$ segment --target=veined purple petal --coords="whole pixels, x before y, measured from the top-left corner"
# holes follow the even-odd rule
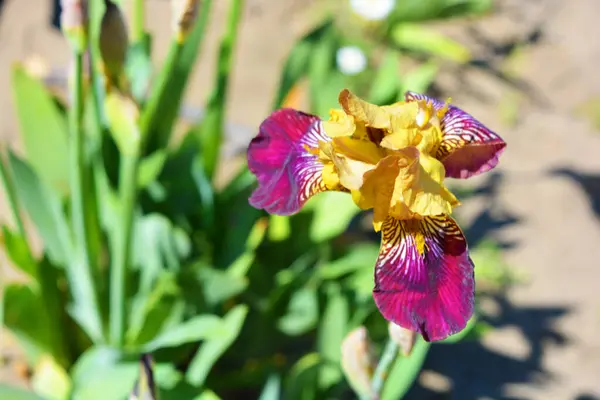
[[[444,165],[446,169],[446,176],[456,178],[467,178],[493,169],[497,164],[506,144],[500,136],[486,127],[474,117],[457,107],[450,105],[441,122],[443,137],[441,145],[437,152],[436,156]],[[421,94],[408,91],[405,95],[406,101],[423,100],[432,101],[434,108],[439,110],[443,108],[446,103]]]
[[[474,266],[469,256],[466,240],[456,222],[450,216],[442,215],[418,220],[401,221],[388,216],[382,228],[382,242],[379,256],[376,263],[374,297],[377,307],[386,319],[402,327],[421,333],[426,341],[438,341],[462,330],[474,312]]]
[[[257,177],[258,186],[249,199],[251,205],[256,208],[263,209],[272,214],[283,215],[290,215],[296,213],[311,196],[326,189],[322,179],[322,165],[316,156],[308,151],[306,147],[317,148],[319,140],[330,141],[329,137],[325,135],[319,117],[291,109],[281,109],[272,113],[260,126],[258,135],[251,141],[247,153],[248,165],[251,172]]]

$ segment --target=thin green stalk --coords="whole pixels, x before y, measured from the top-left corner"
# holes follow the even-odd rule
[[[119,185],[119,192],[121,211],[114,252],[115,261],[111,268],[110,283],[110,340],[113,345],[121,347],[124,341],[126,314],[126,302],[127,270],[130,260],[130,254],[134,216],[137,194],[137,179],[139,164],[139,152],[131,155],[123,155],[121,162]]]
[[[71,290],[75,291],[83,298],[89,311],[93,313],[92,317],[95,331],[101,332],[101,323],[100,310],[97,298],[97,292],[93,275],[93,265],[94,261],[90,255],[90,245],[87,213],[93,212],[87,208],[90,203],[86,197],[90,194],[86,188],[85,176],[83,120],[84,106],[83,79],[83,51],[75,49],[74,53],[75,63],[71,95],[72,104],[69,111],[71,161],[70,170],[72,224],[75,237],[76,256],[77,262],[68,268],[72,270]]]
[[[218,164],[223,136],[223,128],[225,116],[225,107],[231,68],[232,68],[233,54],[244,4],[244,0],[230,0],[230,8],[226,31],[220,45],[217,68],[216,86],[208,102],[206,116],[202,124],[202,128],[200,138],[202,146],[202,155],[204,160],[206,175],[212,180]]]
[[[374,373],[372,380],[371,387],[374,400],[379,399],[381,395],[385,381],[388,375],[390,368],[397,356],[399,347],[393,340],[389,339],[387,343]]]
[[[140,43],[144,41],[146,37],[145,26],[145,0],[133,0],[132,21],[132,39],[133,43]]]
[[[15,188],[13,182],[12,175],[5,164],[5,160],[3,158],[3,151],[0,155],[0,178],[6,194],[10,209],[13,220],[18,230],[19,234],[22,238],[26,238],[26,233],[22,219],[20,214],[18,205],[17,200]]]

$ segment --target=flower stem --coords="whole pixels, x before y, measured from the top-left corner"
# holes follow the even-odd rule
[[[140,43],[145,41],[146,32],[145,31],[145,0],[133,0],[132,21],[132,39],[133,43]]]
[[[83,117],[84,110],[83,95],[83,52],[79,49],[74,49],[74,74],[72,82],[72,103],[69,111],[71,166],[70,164],[71,203],[72,221],[76,247],[76,262],[70,267],[73,278],[69,284],[77,286],[70,289],[75,291],[74,296],[76,302],[81,300],[85,302],[85,308],[92,313],[93,331],[102,332],[101,325],[100,311],[95,284],[93,277],[93,261],[91,255],[87,214],[93,211],[88,209],[89,202],[86,198],[89,192],[86,188],[85,173]],[[101,339],[97,337],[91,339]]]
[[[377,366],[372,379],[371,386],[373,396],[373,400],[377,400],[380,399],[381,393],[390,368],[398,353],[398,345],[393,340],[389,339],[383,352],[380,360]]]
[[[119,194],[121,206],[120,224],[115,245],[115,263],[111,269],[110,284],[111,291],[110,298],[110,338],[112,344],[119,347],[123,345],[126,316],[126,303],[127,269],[130,262],[130,254],[135,208],[137,196],[137,187],[136,182],[139,164],[139,152],[131,155],[123,155],[119,181]]]

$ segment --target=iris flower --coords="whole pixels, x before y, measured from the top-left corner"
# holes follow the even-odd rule
[[[373,229],[382,232],[380,252],[375,264],[373,296],[378,309],[386,319],[402,327],[419,333],[428,341],[441,340],[463,329],[474,312],[474,268],[463,233],[450,214],[460,203],[444,184],[444,177],[467,178],[490,170],[497,165],[499,157],[506,145],[502,139],[469,114],[450,104],[417,93],[407,92],[404,101],[381,107],[362,100],[348,90],[343,90],[339,96],[340,109],[331,110],[329,120],[288,108],[276,110],[261,124],[258,135],[251,141],[247,152],[249,169],[257,177],[258,185],[249,200],[252,206],[277,215],[290,215],[298,212],[310,197],[324,191],[342,191],[350,194],[355,204],[363,210],[373,209]]]

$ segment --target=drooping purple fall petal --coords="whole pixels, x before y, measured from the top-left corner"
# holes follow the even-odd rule
[[[446,176],[454,178],[467,178],[493,169],[497,164],[506,144],[500,136],[486,127],[474,117],[457,107],[450,105],[441,122],[443,137],[441,145],[437,152],[436,157],[443,162],[446,169]],[[406,91],[405,97],[406,101],[423,100],[431,101],[435,109],[442,109],[446,103],[421,94]]]
[[[253,207],[264,209],[271,214],[284,215],[290,215],[296,213],[311,196],[326,189],[321,174],[323,167],[316,156],[308,151],[306,146],[316,148],[320,139],[326,141],[331,140],[324,134],[319,117],[291,109],[286,108],[275,111],[261,124],[258,135],[251,141],[247,153],[248,165],[251,172],[258,178],[258,188],[254,191],[249,200]]]
[[[386,319],[402,327],[421,333],[426,341],[438,341],[462,330],[474,312],[474,266],[469,256],[466,240],[456,222],[449,216],[442,215],[418,220],[401,221],[389,216],[382,228],[382,242],[379,256],[376,263],[374,297],[377,307]]]

